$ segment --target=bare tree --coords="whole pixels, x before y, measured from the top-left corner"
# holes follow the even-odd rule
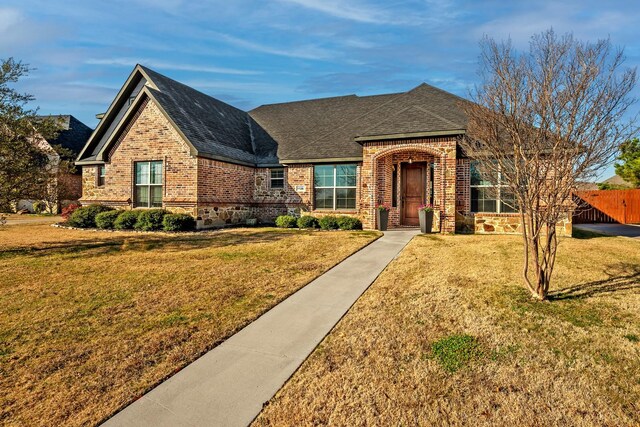
[[[468,116],[467,133],[460,143],[467,155],[476,161],[483,179],[491,181],[495,189],[515,203],[521,218],[524,244],[523,281],[534,296],[541,300],[547,299],[558,247],[557,227],[569,218],[573,209],[572,194],[578,182],[590,180],[605,166],[611,162],[621,143],[629,138],[634,130],[634,121],[624,119],[635,100],[631,95],[637,79],[635,69],[623,69],[624,58],[623,51],[612,48],[610,40],[600,40],[594,43],[577,41],[570,33],[559,37],[552,29],[532,37],[528,53],[517,52],[509,41],[499,42],[487,37],[481,42],[480,73],[482,81],[472,95],[473,103],[465,103],[463,107]]]

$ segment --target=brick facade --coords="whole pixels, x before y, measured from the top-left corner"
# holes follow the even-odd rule
[[[434,205],[435,211],[433,231],[445,233],[519,233],[519,218],[512,214],[474,214],[470,212],[470,160],[456,158],[456,137],[438,137],[364,142],[363,147],[363,160],[356,165],[356,209],[343,211],[314,209],[313,164],[290,164],[285,167],[284,188],[271,188],[270,169],[244,166],[191,155],[189,146],[152,101],[147,101],[142,104],[110,151],[106,165],[105,185],[97,186],[97,165],[82,166],[82,204],[99,203],[121,208],[131,208],[134,190],[134,167],[136,161],[163,161],[163,207],[171,211],[188,213],[197,218],[198,228],[217,227],[233,224],[243,224],[249,219],[256,219],[261,222],[272,222],[277,215],[287,214],[323,216],[329,214],[353,215],[361,219],[365,228],[376,228],[377,204],[385,203],[391,206],[389,227],[402,226],[402,170],[409,163],[424,162],[427,168],[425,201]],[[570,233],[570,223],[561,225],[562,234]],[[392,200],[395,173],[396,203]]]
[[[161,160],[163,164],[163,207],[170,211],[190,214],[197,218],[199,228],[216,227],[246,222],[251,217],[263,222],[270,222],[278,215],[312,209],[312,165],[291,166],[285,169],[285,189],[274,189],[270,187],[269,168],[256,168],[191,156],[189,147],[152,101],[147,101],[141,105],[127,127],[111,149],[108,161],[105,165],[105,184],[98,187],[97,166],[82,166],[82,197],[80,201],[84,204],[98,203],[120,208],[132,208],[134,187],[134,162],[139,161]],[[305,188],[295,189],[301,185]]]
[[[365,228],[375,228],[377,213],[376,206],[381,203],[392,205],[392,173],[395,166],[399,178],[404,164],[408,163],[410,157],[412,162],[425,162],[433,167],[433,183],[428,173],[427,191],[433,190],[433,194],[425,194],[426,200],[433,203],[436,213],[434,220],[434,230],[446,233],[455,232],[456,191],[456,140],[452,136],[442,138],[424,138],[367,142],[363,144],[363,162],[361,176],[361,183],[360,212]],[[395,227],[402,225],[400,220],[402,205],[401,199],[396,207],[392,207],[390,214],[390,226]],[[399,195],[402,184],[400,177],[397,182]]]

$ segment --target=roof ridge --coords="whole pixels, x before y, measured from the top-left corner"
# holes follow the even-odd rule
[[[149,75],[149,71],[161,77],[170,81],[175,84],[179,85],[199,94],[209,98],[219,103],[221,103],[242,112],[246,114],[247,112],[226,102],[219,99],[201,91],[193,87],[174,79],[152,69],[141,64],[137,64]],[[161,94],[163,90],[157,89]]]
[[[342,124],[342,125],[335,128],[319,137],[316,138],[309,142],[309,144],[312,144],[323,138],[324,138],[334,133],[339,129],[343,128],[346,126],[364,118],[392,102],[409,94],[409,90],[408,92],[402,92],[397,94],[387,101],[357,117],[350,121]],[[297,149],[287,154],[291,156],[305,147],[303,145]]]
[[[257,110],[262,107],[293,104],[327,100],[333,99],[344,98],[355,97],[359,96],[355,94],[350,94],[348,95],[342,95],[329,97],[305,99],[296,101],[291,101],[272,103],[262,104],[255,108],[249,111]]]
[[[251,124],[251,120],[252,120],[249,114],[247,113],[245,119],[246,117],[246,121],[249,131],[249,135],[252,149],[253,153],[251,153],[255,156],[257,151],[256,148],[255,139],[252,125]]]
[[[427,108],[425,108],[421,105],[413,105],[412,107],[418,108],[419,109],[426,113],[431,115],[454,126],[460,126],[460,124],[452,121],[444,117],[443,117]]]
[[[409,92],[413,92],[422,87],[427,87],[429,88],[445,94],[459,99],[466,102],[470,102],[469,100],[453,93],[445,90],[438,87],[425,82],[422,82],[422,83],[410,90]]]

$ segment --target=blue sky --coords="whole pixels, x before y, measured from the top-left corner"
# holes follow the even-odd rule
[[[362,95],[408,90],[424,81],[465,97],[477,79],[478,40],[485,34],[498,39],[511,37],[517,47],[526,48],[530,36],[552,26],[560,33],[571,31],[580,39],[593,40],[609,36],[615,46],[625,46],[628,66],[640,65],[640,8],[636,1],[548,0],[537,1],[327,0],[210,0],[108,0],[3,0],[0,4],[0,58],[14,57],[37,68],[18,88],[34,95],[42,113],[71,113],[93,128],[96,124],[95,113],[104,112],[137,61],[244,110],[260,104],[355,93]]]

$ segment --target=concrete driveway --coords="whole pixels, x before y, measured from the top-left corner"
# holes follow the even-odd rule
[[[576,224],[572,226],[577,229],[608,235],[628,237],[638,239],[640,240],[640,225],[634,225],[599,223],[594,224]]]
[[[6,221],[6,225],[34,224],[35,223],[52,223],[59,222],[63,219],[58,216],[44,216],[26,215],[22,216],[13,214],[7,216]]]

